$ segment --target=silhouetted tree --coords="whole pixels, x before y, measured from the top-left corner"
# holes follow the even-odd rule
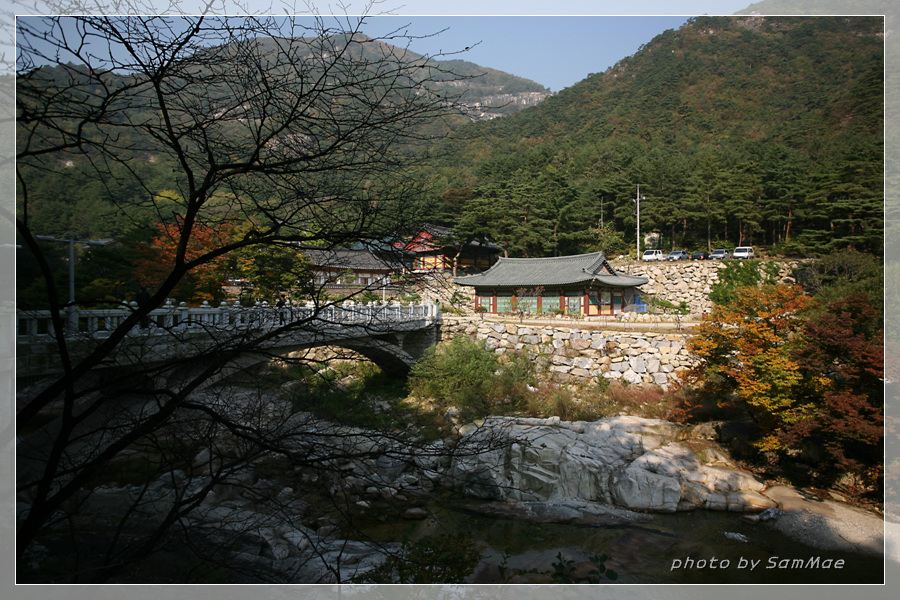
[[[21,561],[51,537],[58,546],[44,572],[30,572],[28,580],[104,581],[169,544],[229,550],[241,532],[273,526],[265,520],[299,514],[284,498],[270,497],[246,480],[248,465],[265,457],[283,457],[293,468],[338,473],[346,460],[379,457],[392,448],[398,461],[426,455],[420,439],[390,434],[363,444],[342,428],[328,428],[303,410],[303,401],[279,405],[262,393],[236,402],[233,392],[216,392],[210,384],[226,374],[239,356],[269,359],[263,344],[293,329],[303,329],[337,298],[318,302],[312,315],[277,326],[206,332],[208,342],[187,362],[183,357],[135,359],[147,350],[132,332],[182,284],[231,255],[304,243],[333,248],[357,241],[393,238],[414,218],[419,189],[415,174],[417,148],[434,122],[460,113],[455,98],[431,90],[429,82],[454,78],[426,56],[410,61],[402,47],[412,38],[398,34],[375,40],[361,33],[362,19],[342,19],[329,27],[322,18],[106,17],[27,17],[18,20],[17,118],[17,233],[45,283],[61,373],[23,393],[18,409],[18,497],[24,505],[17,528],[17,552]],[[167,240],[155,259],[150,298],[100,340],[66,331],[66,294],[57,287],[52,266],[35,239],[35,176],[73,168],[100,190],[109,191],[110,213],[140,229],[152,223]],[[253,493],[259,509],[213,545],[207,543],[221,524],[208,526],[202,540],[194,537],[211,493],[221,494],[224,486]],[[97,483],[111,480],[107,470],[123,462],[132,466],[130,502],[97,508]],[[155,323],[156,345],[185,342],[182,333]],[[242,223],[241,236],[226,235],[235,221]],[[324,560],[334,579],[341,579],[340,568]],[[122,195],[111,192],[125,185],[138,193]],[[326,490],[334,481],[318,479]],[[142,164],[165,166],[145,171]]]

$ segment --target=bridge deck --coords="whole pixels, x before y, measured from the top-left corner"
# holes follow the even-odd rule
[[[248,307],[223,302],[219,307],[204,306],[191,308],[183,304],[177,307],[168,302],[163,308],[152,310],[144,321],[130,328],[121,354],[133,354],[136,360],[160,360],[177,356],[187,357],[207,346],[201,341],[220,342],[228,336],[285,331],[265,344],[270,347],[297,345],[326,345],[330,342],[425,329],[441,322],[440,306],[435,304],[403,305],[396,303],[346,304],[321,307],[315,305],[271,307],[264,304]],[[58,367],[57,333],[53,329],[51,311],[17,311],[17,368],[20,376],[54,372]],[[83,310],[60,316],[65,326],[62,334],[69,349],[76,357],[87,352],[98,342],[108,337],[125,323],[138,307],[132,303],[113,309]]]

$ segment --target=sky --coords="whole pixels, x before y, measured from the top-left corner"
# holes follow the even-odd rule
[[[595,72],[602,72],[624,58],[633,55],[641,46],[666,30],[676,29],[698,13],[682,12],[676,15],[658,16],[619,16],[607,15],[585,16],[542,15],[538,16],[504,15],[502,9],[493,15],[460,15],[372,16],[367,18],[363,31],[375,38],[401,28],[417,38],[410,44],[410,50],[426,55],[447,54],[446,58],[457,58],[532,80],[556,92],[573,85]],[[746,0],[723,0],[717,14],[730,14],[747,6]]]
[[[413,42],[410,49],[421,54],[457,52],[471,48],[449,58],[458,58],[532,80],[556,92],[582,80],[590,73],[599,73],[636,52],[640,47],[668,29],[677,29],[691,17],[706,14],[728,15],[747,8],[752,0],[633,0],[629,2],[590,0],[511,0],[456,0],[452,2],[436,0],[407,0],[399,11],[403,16],[372,16],[364,31],[374,37],[408,23],[410,35],[440,34]]]
[[[557,0],[551,3],[545,0],[453,0],[407,0],[402,3],[378,2],[369,11],[370,15],[385,11],[403,16],[370,16],[364,31],[374,37],[409,23],[410,34],[423,36],[443,32],[432,37],[416,40],[409,49],[422,55],[470,50],[451,57],[461,59],[532,80],[556,92],[583,79],[591,72],[602,72],[623,58],[633,55],[640,47],[665,30],[679,28],[689,17],[701,14],[731,14],[750,5],[750,0],[632,0],[626,3],[595,0]],[[363,13],[365,2],[351,0],[348,5],[350,13]],[[181,2],[181,10],[190,15],[192,0]]]
[[[426,39],[414,40],[409,49],[420,54],[450,53],[470,49],[446,58],[457,58],[533,80],[556,92],[586,78],[589,73],[602,72],[623,58],[633,55],[640,47],[665,30],[678,28],[688,20],[687,16],[650,17],[644,16],[623,17],[615,16],[576,17],[554,16],[532,17],[527,16],[471,17],[448,16],[444,17],[373,17],[363,29],[370,36],[409,24],[409,34],[422,35],[445,31]]]

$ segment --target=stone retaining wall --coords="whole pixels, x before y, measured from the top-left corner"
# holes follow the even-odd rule
[[[520,324],[512,322],[484,321],[473,318],[445,316],[441,334],[444,340],[463,335],[484,341],[498,353],[524,350],[547,367],[554,380],[562,382],[590,381],[600,377],[612,380],[621,380],[636,384],[654,384],[666,387],[673,383],[679,373],[692,365],[695,359],[688,354],[686,344],[689,335],[682,333],[666,333],[635,331],[624,332],[557,326]]]
[[[707,312],[712,308],[712,303],[709,299],[712,285],[719,282],[719,271],[734,261],[689,261],[667,262],[613,262],[613,266],[620,272],[630,275],[643,275],[649,277],[649,282],[641,287],[643,292],[677,305],[686,301],[692,314],[697,315]],[[798,261],[774,261],[779,270],[779,281],[784,282],[793,282],[791,275],[798,266]]]

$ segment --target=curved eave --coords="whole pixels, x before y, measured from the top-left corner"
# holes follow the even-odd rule
[[[513,284],[491,282],[481,275],[473,275],[454,279],[454,284],[477,287],[506,288],[515,289],[541,286],[546,287],[559,287],[584,284],[595,283],[611,287],[631,287],[643,285],[650,281],[647,277],[623,275],[597,275],[576,280],[568,281],[563,283],[555,282],[525,281]]]
[[[617,275],[597,275],[592,280],[611,287],[630,287],[643,285],[649,282],[649,278],[641,276]]]

